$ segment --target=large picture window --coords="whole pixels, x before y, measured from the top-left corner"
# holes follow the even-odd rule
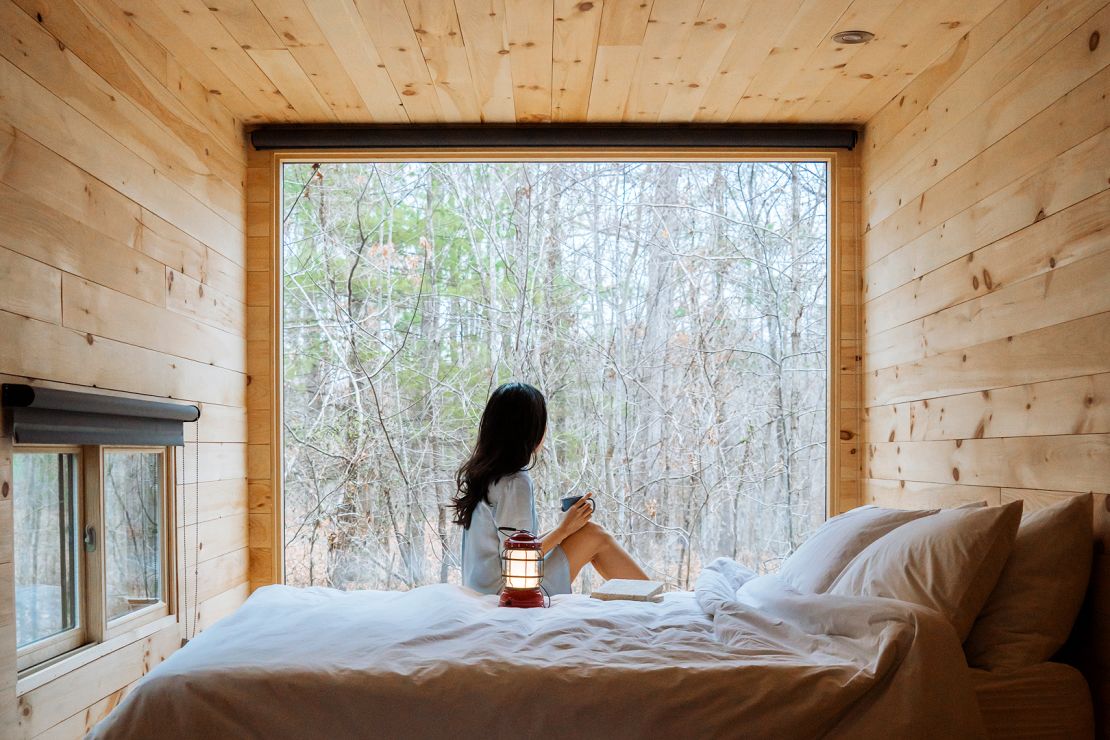
[[[449,523],[455,470],[473,444],[479,414],[492,387],[511,378],[535,384],[547,395],[551,424],[542,454],[534,472],[541,530],[557,524],[559,497],[593,490],[600,520],[656,579],[689,588],[701,565],[718,556],[734,557],[762,571],[772,570],[825,516],[828,439],[829,165],[824,161],[497,162],[285,163],[281,171],[281,405],[285,581],[295,584],[358,588],[403,588],[458,579],[459,528]],[[588,571],[578,588],[590,588]]]

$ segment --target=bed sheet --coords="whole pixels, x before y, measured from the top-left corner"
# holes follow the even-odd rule
[[[257,590],[241,609],[204,632],[145,677],[113,713],[93,729],[92,738],[234,737],[238,738],[447,737],[621,738],[626,737],[983,737],[983,730],[958,641],[952,628],[935,613],[890,600],[798,595],[771,577],[757,577],[730,561],[717,561],[702,573],[695,593],[669,593],[661,603],[605,602],[578,595],[555,596],[550,609],[498,609],[496,599],[450,585],[429,586],[403,593],[355,592],[270,586]]]

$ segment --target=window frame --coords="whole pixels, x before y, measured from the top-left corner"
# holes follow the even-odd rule
[[[264,167],[255,209],[248,219],[253,222],[259,247],[266,256],[265,311],[247,331],[265,332],[269,339],[260,372],[270,374],[264,397],[247,404],[269,418],[268,435],[250,440],[256,446],[269,448],[267,469],[270,509],[268,526],[272,533],[265,550],[251,545],[252,584],[285,583],[283,417],[283,281],[282,206],[283,169],[286,164],[325,163],[470,162],[632,161],[722,162],[820,162],[826,165],[827,200],[826,359],[826,408],[825,519],[860,505],[858,443],[860,382],[858,336],[858,308],[862,286],[858,278],[859,228],[859,144],[853,149],[820,149],[701,147],[646,148],[628,147],[561,147],[539,150],[530,148],[467,146],[444,148],[403,147],[383,149],[271,149],[255,152],[251,167]],[[256,578],[253,570],[256,554],[269,572]]]
[[[13,444],[11,448],[13,464],[16,456],[30,453],[77,454],[75,503],[77,580],[77,598],[78,626],[63,633],[39,640],[17,649],[17,675],[21,679],[152,624],[176,616],[176,492],[174,476],[176,456],[173,447],[133,445],[29,445]],[[107,615],[104,473],[104,456],[110,453],[133,453],[156,454],[160,457],[160,555],[161,597],[158,602],[111,619]],[[85,547],[86,536],[91,527],[96,548],[90,552]]]
[[[76,586],[75,604],[77,612],[77,622],[75,627],[35,641],[21,647],[17,647],[16,656],[17,671],[23,671],[52,662],[88,643],[88,615],[84,600],[87,592],[86,573],[86,555],[83,545],[82,533],[85,529],[85,513],[82,504],[82,492],[84,485],[85,449],[80,445],[28,445],[13,447],[13,469],[15,454],[39,454],[62,455],[71,454],[76,457],[76,474],[74,480],[74,527],[75,567],[74,582]]]
[[[170,614],[169,598],[170,586],[170,576],[169,559],[172,553],[173,520],[167,517],[172,508],[173,488],[167,461],[170,457],[169,448],[162,447],[128,446],[100,446],[97,477],[100,488],[98,499],[98,522],[103,533],[105,504],[104,487],[104,456],[109,453],[124,454],[133,453],[158,454],[160,458],[161,501],[160,522],[160,557],[161,597],[158,602],[110,619],[107,613],[106,565],[107,548],[102,535],[97,550],[101,582],[99,586],[101,620],[104,630],[102,641]]]

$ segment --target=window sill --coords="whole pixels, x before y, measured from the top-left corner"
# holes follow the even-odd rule
[[[169,610],[166,602],[160,601],[143,608],[120,616],[109,622],[107,631],[104,637],[106,642],[118,636],[129,634],[149,623],[155,622],[169,614]]]
[[[167,615],[100,643],[80,647],[44,665],[29,668],[19,673],[16,685],[16,695],[20,696],[117,650],[177,624],[176,615]]]

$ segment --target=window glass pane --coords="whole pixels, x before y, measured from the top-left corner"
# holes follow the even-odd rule
[[[104,504],[106,555],[107,616],[110,620],[158,602],[162,599],[162,454],[150,452],[106,452],[104,456]]]
[[[69,453],[16,453],[13,457],[14,487],[14,539],[17,645],[22,646],[74,628],[78,625],[78,568],[76,500],[77,455]]]
[[[824,520],[826,496],[829,231],[828,170],[824,162],[297,162],[282,166],[282,452],[285,579],[289,584],[401,590],[436,582],[459,582],[462,527],[453,525],[454,472],[473,450],[481,413],[491,389],[508,380],[528,381],[546,394],[549,425],[532,473],[539,532],[561,522],[560,497],[593,492],[598,506],[593,519],[612,533],[653,579],[688,590],[702,566],[724,555],[761,572],[772,572]],[[594,569],[584,569],[575,589],[587,592],[601,581]]]

